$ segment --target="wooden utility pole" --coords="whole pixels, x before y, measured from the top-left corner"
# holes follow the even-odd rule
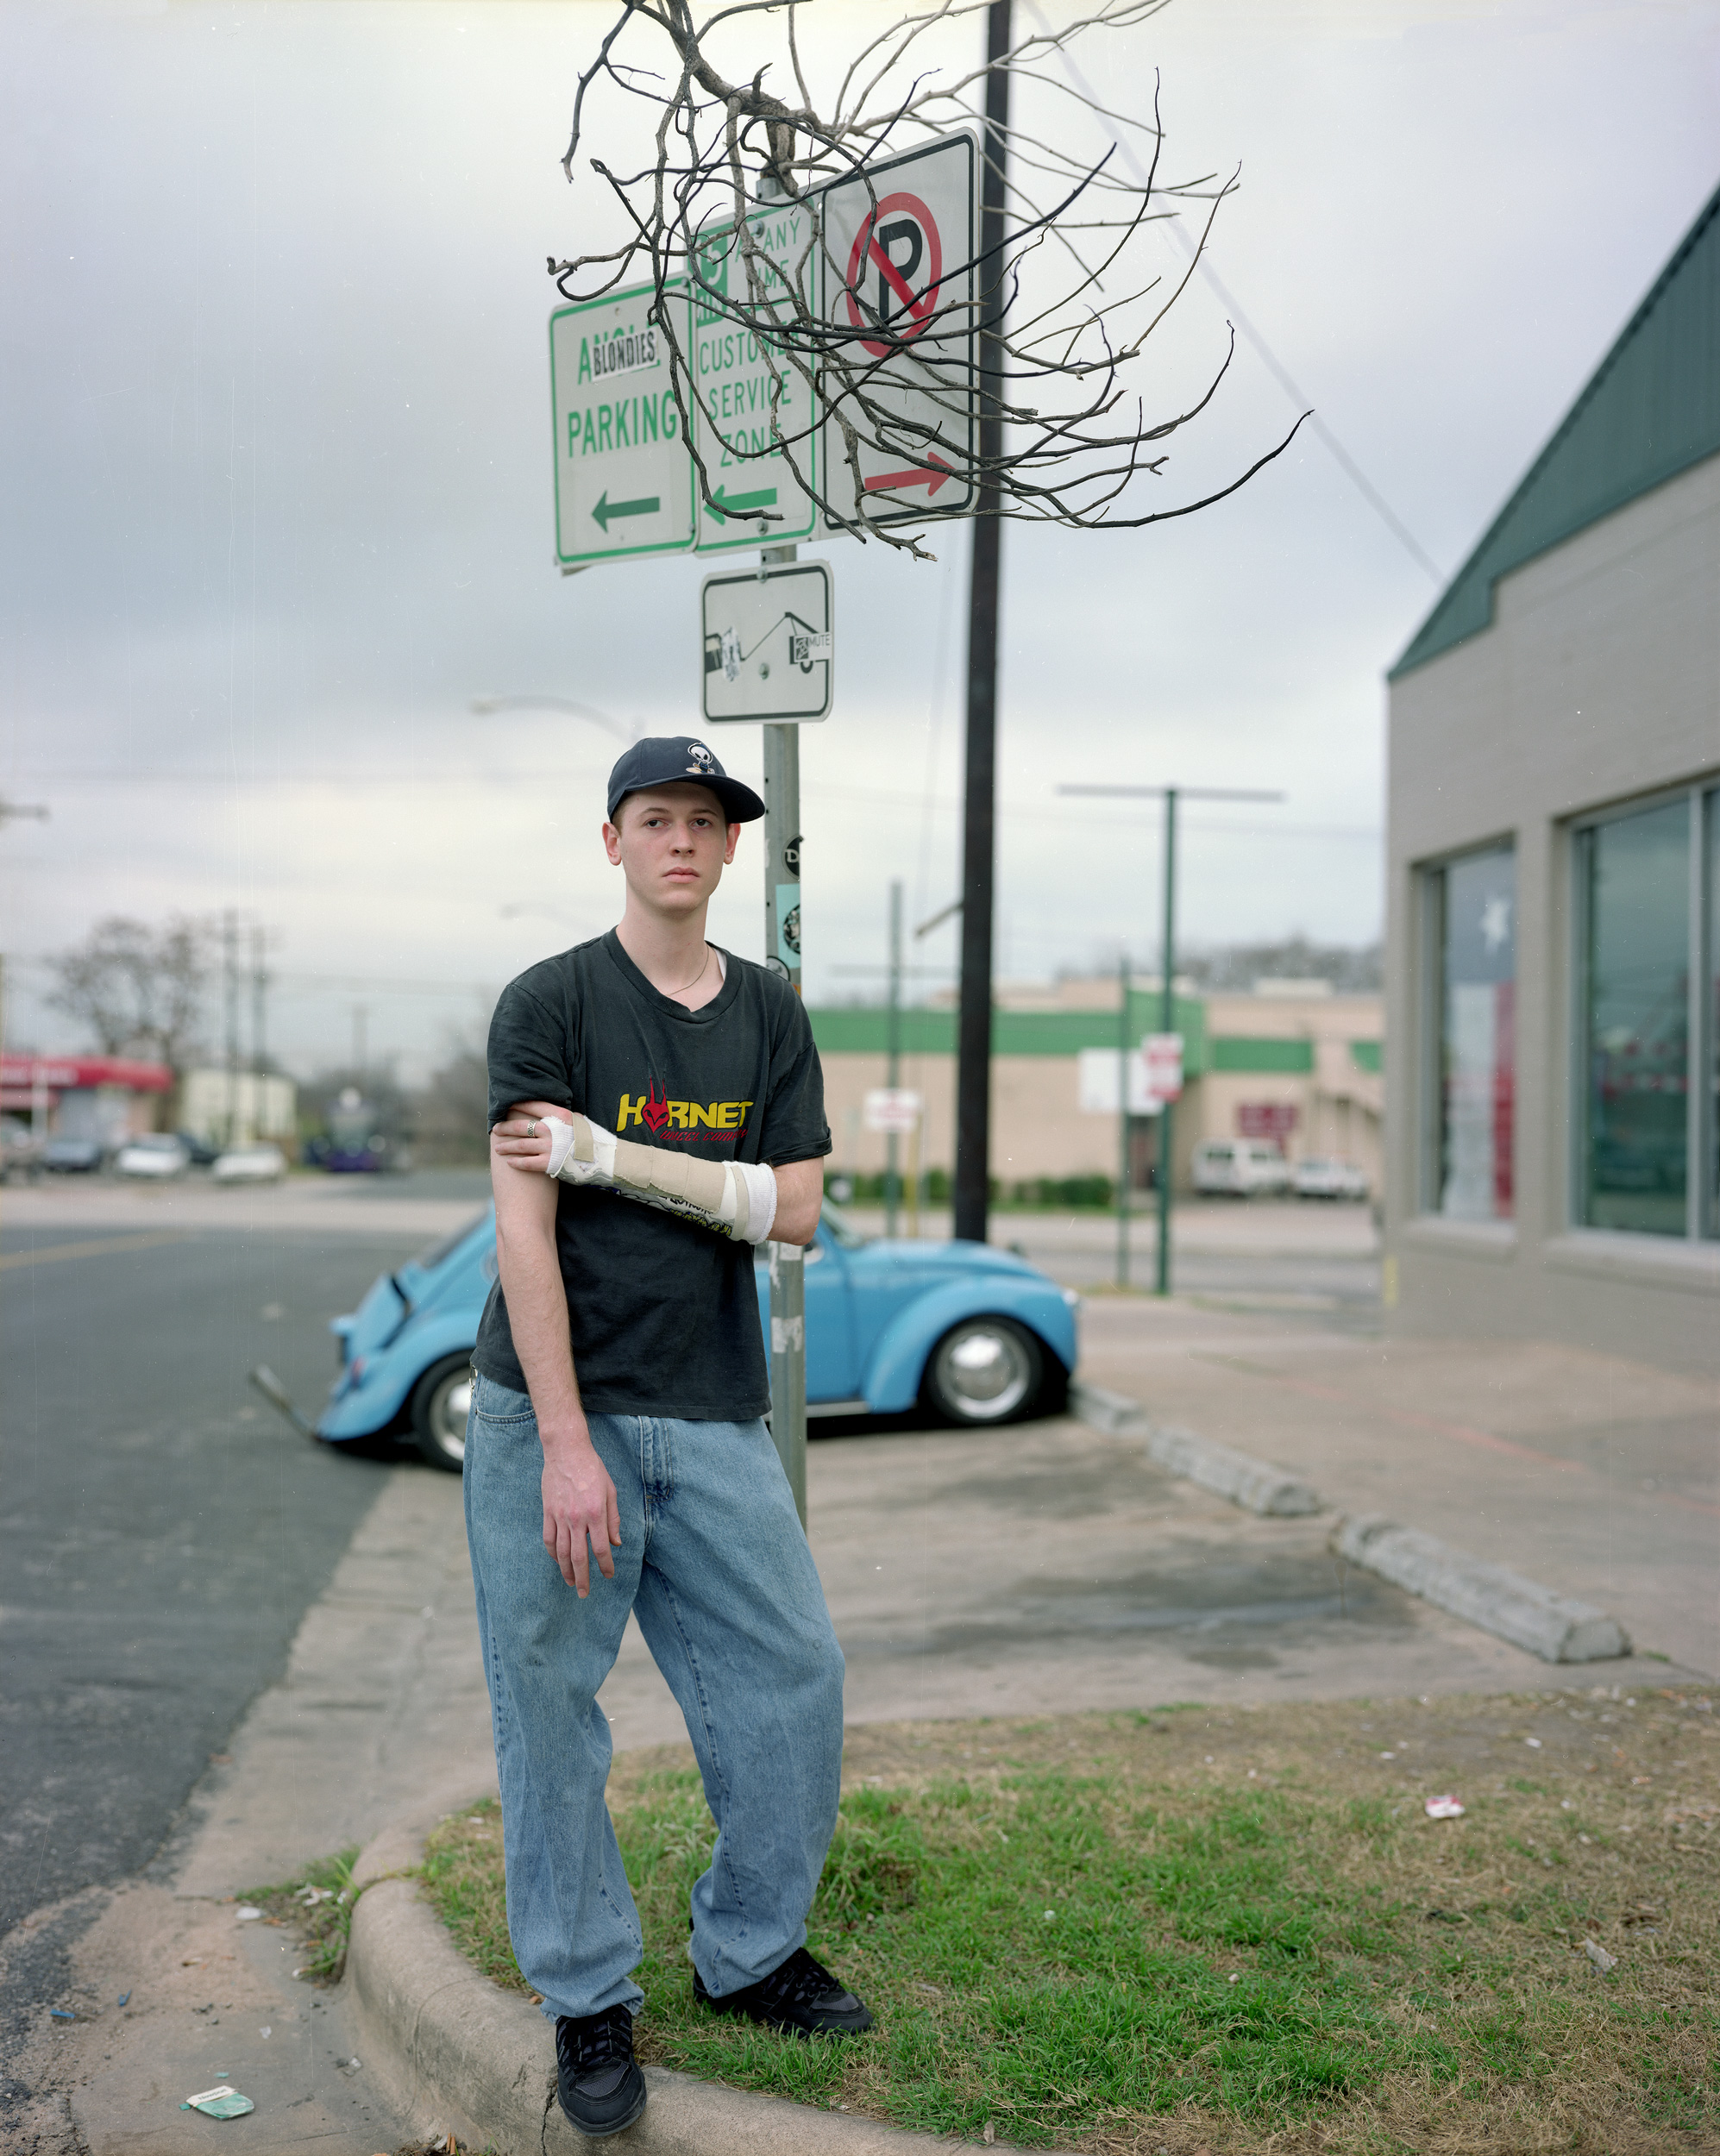
[[[1001,62],[1011,46],[1011,0],[994,0],[988,10],[988,75],[979,233],[979,457],[982,474],[972,532],[965,758],[965,790],[954,1230],[956,1238],[984,1242],[988,1234],[989,1182],[989,1087],[991,1052],[998,616],[1001,554],[1000,491],[995,476],[1002,449],[1001,408],[1004,292],[1005,179],[1009,83]]]

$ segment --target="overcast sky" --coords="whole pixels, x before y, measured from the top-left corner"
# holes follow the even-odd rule
[[[3,252],[0,793],[53,812],[0,830],[9,1040],[75,1044],[36,1001],[37,960],[105,915],[241,908],[274,936],[276,1044],[302,1069],[346,1052],[354,1003],[367,1005],[370,1046],[416,1075],[514,971],[613,920],[619,892],[595,837],[612,739],[553,714],[472,715],[484,692],[560,693],[656,731],[696,723],[699,561],[663,560],[561,579],[553,564],[543,258],[579,247],[592,200],[559,172],[574,74],[615,10],[593,0],[305,0],[304,4],[89,5],[0,3],[0,241]],[[1720,1],[1177,0],[1152,22],[1083,56],[1112,101],[1143,110],[1157,69],[1176,171],[1241,171],[1212,248],[1224,284],[1422,547],[1447,571],[1464,557],[1719,179]],[[1005,532],[998,971],[1039,979],[1132,947],[1150,964],[1159,931],[1151,818],[1057,799],[1061,780],[1282,787],[1284,806],[1190,814],[1182,909],[1189,938],[1209,943],[1291,932],[1359,943],[1379,931],[1384,675],[1437,588],[1310,437],[1235,498],[1203,515],[1134,533]],[[834,542],[839,660],[835,715],[803,737],[807,991],[815,1000],[872,990],[855,968],[882,959],[888,880],[903,877],[915,920],[957,893],[966,532],[944,528],[936,566]],[[1153,484],[1169,503],[1252,460],[1294,417],[1284,392],[1246,346],[1208,419]],[[761,954],[757,855],[745,838],[712,932],[744,956]],[[830,62],[884,10],[819,0],[804,31],[816,61]],[[1193,286],[1161,385],[1224,337],[1221,303]],[[732,728],[714,743],[731,768],[756,780],[758,735]],[[920,947],[927,965],[953,959],[948,930]]]

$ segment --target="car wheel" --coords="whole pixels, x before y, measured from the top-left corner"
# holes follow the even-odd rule
[[[1039,1341],[1026,1327],[1007,1317],[986,1315],[964,1320],[937,1343],[926,1367],[925,1390],[932,1406],[951,1421],[968,1426],[1000,1424],[1028,1413],[1039,1397],[1044,1379],[1045,1355]]]
[[[473,1376],[468,1355],[451,1357],[432,1366],[419,1380],[411,1401],[411,1425],[417,1451],[430,1465],[455,1473],[461,1472],[465,1451],[467,1420],[471,1402]]]

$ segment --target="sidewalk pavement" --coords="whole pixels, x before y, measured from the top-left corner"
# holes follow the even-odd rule
[[[1716,1523],[1720,1521],[1720,1384],[1544,1342],[1396,1340],[1328,1329],[1257,1310],[1159,1303],[1148,1297],[1093,1297],[1083,1306],[1082,1371],[1088,1381],[1139,1400],[1154,1423],[1178,1424],[1294,1470],[1346,1512],[1378,1512],[1607,1610],[1622,1620],[1638,1648],[1711,1676],[1720,1672],[1720,1598],[1715,1595]]]

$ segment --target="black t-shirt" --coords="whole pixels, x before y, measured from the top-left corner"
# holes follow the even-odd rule
[[[502,993],[487,1040],[491,1125],[518,1102],[538,1100],[567,1106],[637,1143],[689,1149],[697,1157],[782,1165],[831,1152],[819,1062],[803,1005],[785,980],[724,952],[727,979],[713,1000],[693,1012],[650,986],[612,931],[527,969]],[[573,1362],[587,1410],[721,1420],[749,1420],[769,1408],[769,1379],[755,1284],[755,1249],[609,1190],[559,1184],[556,1238],[568,1304]],[[483,1313],[473,1360],[481,1374],[513,1390],[526,1391],[499,1281]]]

